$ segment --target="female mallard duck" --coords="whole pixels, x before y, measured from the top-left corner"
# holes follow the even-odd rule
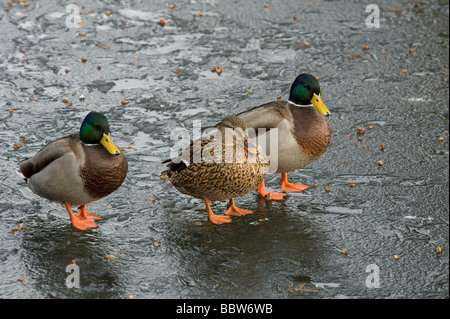
[[[235,206],[234,197],[241,196],[251,191],[264,179],[269,163],[261,149],[256,147],[247,137],[247,128],[243,120],[234,116],[225,118],[210,135],[191,142],[189,147],[178,157],[163,162],[168,164],[169,169],[161,173],[160,180],[169,180],[178,191],[204,200],[209,220],[215,224],[229,223],[232,219],[226,215],[241,216],[252,212]],[[209,200],[215,201],[230,199],[228,209],[224,215],[215,215],[210,208]]]
[[[271,162],[278,162],[275,172],[271,169],[270,173],[283,173],[279,183],[283,192],[297,192],[309,187],[301,184],[292,184],[287,181],[287,172],[295,170],[305,166],[315,160],[327,150],[331,137],[330,123],[321,115],[329,116],[330,112],[321,100],[320,86],[316,78],[309,74],[300,74],[292,84],[288,101],[276,101],[261,105],[237,115],[245,121],[248,128],[253,128],[257,132],[258,128],[264,128],[268,133],[270,129],[277,128],[278,138],[278,154],[270,154],[270,147],[265,151]],[[265,191],[264,180],[256,187],[259,194],[275,199],[280,199],[287,194],[270,191]],[[266,133],[267,145],[270,143],[269,134]]]
[[[118,189],[126,177],[128,166],[125,156],[112,142],[108,121],[103,114],[96,112],[91,112],[85,118],[81,126],[79,134],[72,134],[50,142],[35,155],[31,158],[19,162],[19,170],[24,176],[30,189],[39,196],[64,204],[69,214],[73,226],[81,230],[96,227],[95,219],[101,218],[86,211],[86,204],[104,197]],[[74,216],[70,205],[79,205],[79,212]]]

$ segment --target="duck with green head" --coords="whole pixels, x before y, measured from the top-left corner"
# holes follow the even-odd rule
[[[35,194],[53,201],[63,203],[68,211],[73,226],[81,230],[96,227],[95,219],[101,218],[86,211],[86,204],[100,199],[110,194],[119,188],[125,179],[128,168],[127,161],[122,151],[112,142],[109,126],[107,119],[103,114],[96,112],[90,112],[85,118],[78,133],[69,135],[58,139],[51,142],[44,147],[34,156],[19,163],[19,171],[25,178],[29,187]],[[72,211],[71,205],[80,206],[79,211],[75,216]]]
[[[307,188],[307,185],[289,183],[287,179],[287,172],[296,170],[309,164],[321,156],[329,146],[331,138],[331,131],[329,123],[325,118],[331,114],[322,101],[320,87],[316,78],[309,74],[304,73],[297,76],[291,87],[288,101],[276,101],[261,105],[236,115],[244,120],[248,128],[253,128],[257,136],[259,128],[266,136],[266,152],[271,162],[277,162],[275,169],[269,172],[274,173],[282,173],[279,183],[283,192],[300,192]],[[278,200],[287,194],[273,191],[265,191],[264,179],[257,187],[258,193],[265,197]],[[278,136],[278,152],[270,154],[270,130],[276,128]]]

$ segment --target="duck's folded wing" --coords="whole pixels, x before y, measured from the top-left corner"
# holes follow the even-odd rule
[[[41,149],[37,154],[30,158],[22,161],[19,164],[19,171],[23,174],[25,178],[29,178],[35,174],[43,170],[47,166],[55,160],[60,157],[70,152],[73,152],[71,145],[72,138],[74,138],[74,135],[70,135],[51,142]]]
[[[271,102],[251,109],[247,111],[241,113],[236,115],[244,120],[248,128],[251,128],[255,130],[256,135],[258,135],[258,129],[264,129],[267,131],[278,126],[282,121],[286,119],[289,115],[288,111],[286,107],[286,102],[280,101],[281,102]]]

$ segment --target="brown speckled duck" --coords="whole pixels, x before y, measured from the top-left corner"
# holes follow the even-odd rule
[[[29,187],[35,194],[53,201],[63,203],[68,211],[73,226],[81,230],[96,227],[95,219],[101,218],[86,211],[86,204],[100,199],[110,194],[119,188],[126,177],[128,166],[125,156],[115,145],[112,141],[108,121],[103,114],[96,112],[90,112],[85,118],[81,126],[79,134],[72,134],[50,142],[34,156],[19,163],[19,171],[25,177]],[[72,211],[71,205],[78,205],[80,210],[75,216]]]
[[[234,197],[242,196],[255,188],[264,178],[268,168],[268,161],[264,153],[248,139],[246,126],[243,120],[234,116],[228,116],[215,128],[217,129],[201,139],[191,141],[189,148],[183,151],[183,154],[171,160],[167,160],[169,169],[162,172],[160,176],[161,180],[169,180],[174,187],[182,193],[204,200],[209,220],[215,224],[231,223],[231,216],[241,216],[253,212],[236,207],[234,203]],[[212,212],[209,201],[226,200],[230,200],[228,210],[222,215],[217,215]],[[235,138],[231,138],[227,132],[235,132]]]
[[[236,115],[244,120],[248,128],[253,128],[258,135],[258,128],[264,128],[268,132],[274,128],[278,128],[278,154],[270,154],[270,147],[269,134],[266,133],[266,153],[271,161],[277,161],[276,171],[272,171],[272,164],[270,173],[282,173],[279,183],[283,192],[299,192],[309,187],[305,185],[288,183],[287,178],[287,172],[296,170],[307,165],[321,156],[329,146],[331,137],[330,125],[324,116],[329,116],[330,112],[321,100],[321,93],[319,84],[316,78],[309,74],[300,74],[292,84],[288,101],[276,101],[261,105]],[[264,179],[257,187],[257,191],[263,196],[273,199],[281,199],[287,194],[270,191],[265,191]]]

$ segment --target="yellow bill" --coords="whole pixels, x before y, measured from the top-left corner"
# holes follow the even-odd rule
[[[114,155],[120,154],[120,151],[118,147],[112,142],[111,138],[111,134],[110,132],[107,136],[104,132],[103,135],[103,136],[100,142],[106,150],[110,153]]]
[[[312,99],[310,100],[311,102],[317,110],[320,113],[325,116],[329,116],[330,114],[330,112],[324,104],[321,99],[320,92],[317,96],[314,92]]]

